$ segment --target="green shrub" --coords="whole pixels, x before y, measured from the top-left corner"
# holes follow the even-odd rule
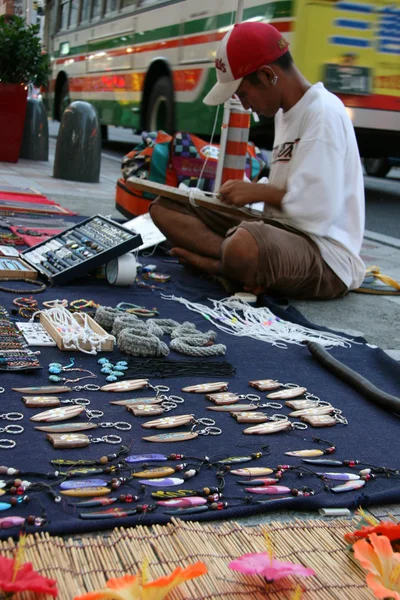
[[[47,55],[42,52],[41,41],[38,35],[40,29],[39,25],[26,25],[24,19],[18,16],[6,16],[4,15],[0,17],[0,83],[21,84],[19,83],[27,84],[32,83],[38,87],[47,84],[49,73],[49,59]]]

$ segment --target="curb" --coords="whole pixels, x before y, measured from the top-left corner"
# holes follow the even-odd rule
[[[371,231],[365,229],[364,235],[364,239],[372,241],[378,242],[384,245],[396,248],[396,249],[400,250],[400,239],[389,236]]]

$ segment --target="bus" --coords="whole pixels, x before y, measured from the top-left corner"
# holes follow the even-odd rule
[[[47,100],[54,118],[60,120],[63,111],[70,101],[85,100],[96,107],[104,134],[108,125],[122,126],[137,131],[185,131],[208,137],[213,129],[217,108],[203,105],[202,99],[216,81],[214,62],[218,43],[235,23],[237,0],[89,0],[57,0],[47,4],[46,44],[51,57],[51,74]],[[342,99],[354,124],[361,155],[368,157],[400,156],[400,0],[244,0],[243,20],[263,21],[273,24],[289,40],[291,52],[298,67],[311,82],[321,81]],[[252,125],[251,133],[264,140],[262,147],[269,148],[273,138],[273,122],[261,118],[260,123]]]

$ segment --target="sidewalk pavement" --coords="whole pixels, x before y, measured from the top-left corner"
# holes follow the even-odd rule
[[[20,159],[18,163],[0,163],[0,189],[9,186],[24,188],[32,188],[69,209],[85,216],[90,216],[98,213],[121,219],[122,215],[115,209],[115,187],[120,174],[120,160],[106,152],[102,153],[100,183],[83,183],[52,178],[56,139],[49,138],[49,162]],[[351,293],[342,299],[330,301],[292,301],[292,303],[310,322],[344,332],[349,335],[362,335],[370,343],[378,346],[387,352],[394,359],[400,361],[400,321],[398,317],[400,308],[400,296],[386,296]],[[366,231],[362,251],[362,257],[366,266],[377,265],[382,272],[400,282],[400,239],[390,237]]]

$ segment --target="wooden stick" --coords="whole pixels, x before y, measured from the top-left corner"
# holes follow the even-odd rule
[[[147,180],[134,177],[130,177],[126,182],[127,186],[137,190],[152,193],[152,194],[170,199],[185,205],[191,205],[192,201],[196,207],[200,207],[231,216],[235,216],[245,220],[262,220],[262,212],[251,208],[242,208],[222,203],[216,196],[206,196],[204,193],[193,190],[192,192]]]

